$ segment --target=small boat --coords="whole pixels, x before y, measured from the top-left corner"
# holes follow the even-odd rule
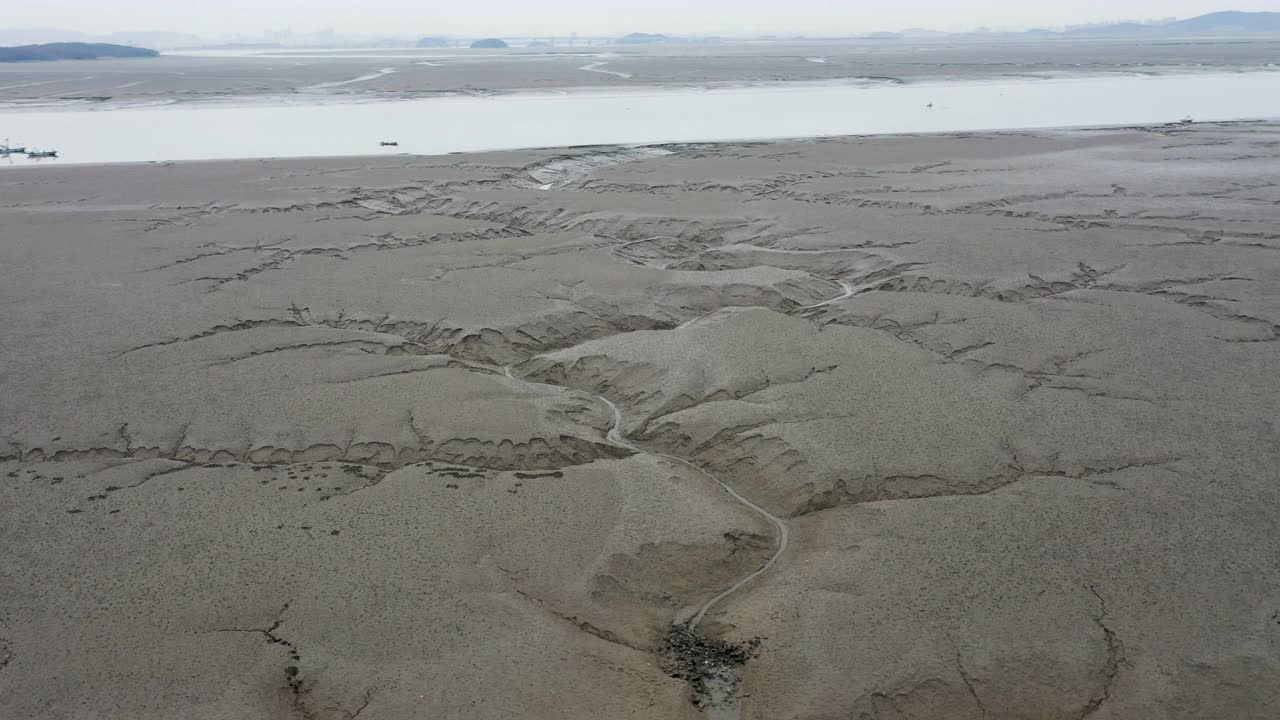
[[[1194,119],[1189,115],[1180,119],[1179,123],[1183,125],[1189,125],[1194,123]]]
[[[11,147],[7,139],[4,144],[0,145],[0,155],[19,154],[24,154],[27,152],[27,148],[23,147]]]
[[[379,144],[384,147],[398,147],[399,145],[398,141],[383,141]]]
[[[27,152],[29,158],[37,159],[44,158],[57,158],[59,153],[55,150],[45,151],[33,151],[35,150]]]

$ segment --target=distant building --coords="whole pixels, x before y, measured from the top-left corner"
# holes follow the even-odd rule
[[[508,43],[500,39],[494,38],[488,38],[475,41],[469,46],[474,49],[505,49],[509,47]]]

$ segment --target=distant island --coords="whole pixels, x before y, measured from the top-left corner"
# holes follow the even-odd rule
[[[475,41],[469,46],[474,49],[502,49],[509,48],[509,44],[500,39],[494,38],[490,38]]]
[[[447,48],[451,47],[451,43],[447,39],[435,37],[424,37],[417,41],[416,46],[418,48],[433,48],[431,49]]]
[[[105,58],[129,58],[154,57],[160,54],[155,50],[103,43],[72,43],[56,43],[10,47],[0,47],[0,62],[26,62],[68,60],[89,60]]]
[[[631,33],[624,37],[617,40],[617,44],[648,44],[666,42],[670,40],[666,35],[660,34],[638,33]]]

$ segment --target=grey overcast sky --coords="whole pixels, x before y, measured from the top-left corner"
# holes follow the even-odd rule
[[[1193,16],[1219,10],[1280,10],[1279,0],[988,0],[7,0],[0,12],[0,28],[52,27],[98,33],[122,30],[171,30],[207,35],[236,33],[257,34],[267,29],[290,29],[302,33],[330,27],[339,33],[409,35],[521,35],[612,34],[638,31],[674,33],[760,33],[767,32],[846,33],[924,27],[945,30],[963,30],[981,26],[1015,28],[1110,20]]]

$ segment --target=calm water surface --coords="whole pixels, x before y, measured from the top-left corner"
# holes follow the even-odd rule
[[[59,150],[59,160],[31,161],[20,155],[0,159],[0,166],[277,157],[342,156],[408,153],[430,155],[456,152],[575,145],[737,140],[868,134],[935,132],[1165,123],[1190,115],[1199,121],[1280,118],[1280,71],[1176,76],[1102,76],[1034,81],[960,82],[890,86],[800,83],[704,90],[676,88],[636,90],[520,93],[485,97],[460,96],[379,102],[297,101],[291,102],[195,103],[109,110],[0,111],[0,139],[11,138],[14,145]],[[397,149],[378,146],[383,141],[398,141]]]

